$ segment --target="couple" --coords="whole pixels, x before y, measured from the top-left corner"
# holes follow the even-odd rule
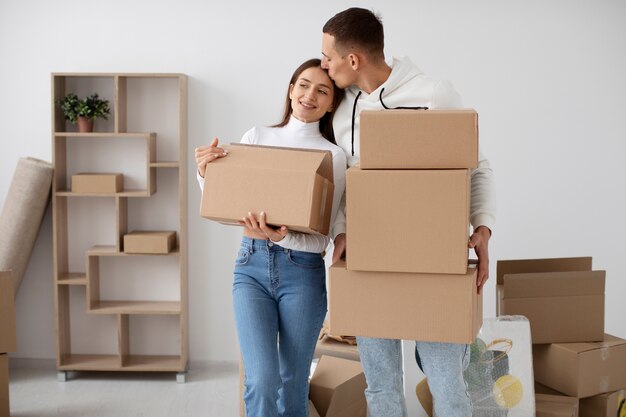
[[[282,123],[269,127],[255,127],[244,134],[241,143],[330,150],[333,157],[335,191],[333,201],[330,236],[309,235],[267,226],[264,213],[249,213],[241,222],[244,232],[234,271],[233,299],[238,336],[245,372],[245,404],[247,417],[308,416],[308,376],[316,341],[326,313],[325,267],[322,254],[332,238],[334,242],[333,263],[345,255],[345,169],[359,161],[359,111],[384,109],[379,93],[384,89],[386,107],[427,106],[431,108],[461,108],[460,97],[451,84],[425,75],[406,58],[396,59],[390,65],[385,62],[383,26],[378,17],[368,10],[351,8],[337,14],[324,25],[322,39],[322,59],[309,59],[295,71],[289,83]],[[358,347],[368,386],[366,393],[370,417],[406,417],[400,340],[358,337]],[[435,417],[471,417],[471,404],[462,375],[469,358],[467,345],[417,341],[416,346],[433,395]],[[488,161],[480,155],[479,167],[472,171],[472,195],[470,219],[474,228],[468,246],[474,249],[479,260],[477,287],[479,293],[488,277],[488,244],[495,215],[494,183]],[[199,183],[202,189],[207,164],[228,155],[214,138],[212,144],[195,149]]]

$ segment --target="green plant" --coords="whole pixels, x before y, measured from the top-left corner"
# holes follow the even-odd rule
[[[66,119],[70,121],[72,124],[76,124],[78,117],[84,117],[93,121],[99,118],[103,118],[107,120],[107,115],[110,114],[109,101],[105,100],[99,98],[98,94],[93,94],[90,96],[80,100],[77,95],[73,93],[69,93],[62,99],[55,100],[56,104],[63,110]]]

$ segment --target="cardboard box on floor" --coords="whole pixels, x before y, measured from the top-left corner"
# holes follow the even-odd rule
[[[79,193],[114,193],[123,191],[123,174],[119,173],[80,173],[72,175],[71,188],[72,192]]]
[[[346,173],[347,266],[348,270],[365,271],[463,274],[467,271],[469,225],[470,183],[469,170],[363,170],[353,166]]]
[[[529,319],[533,344],[600,341],[604,338],[605,271],[591,271],[591,258],[547,259],[516,261],[498,261],[497,265],[496,308],[497,315],[523,315]],[[589,269],[581,270],[573,270],[582,267]],[[549,260],[552,265],[546,265]],[[557,268],[561,271],[551,271]]]
[[[536,417],[579,417],[579,408],[578,399],[573,397],[572,397],[535,393]]]
[[[176,246],[176,231],[133,231],[123,236],[123,247],[125,253],[154,254],[166,254],[171,252]]]
[[[235,225],[250,212],[257,215],[263,210],[266,214],[268,224],[276,226],[285,225],[291,230],[308,233],[328,234],[334,188],[333,177],[332,154],[328,151],[235,144],[222,146],[230,152],[227,157],[217,159],[207,165],[200,213],[203,217],[223,223]]]
[[[618,391],[602,394],[580,400],[580,413],[579,417],[622,417],[626,415],[626,388]]]
[[[321,417],[366,417],[366,402],[364,391],[367,386],[360,362],[328,356],[322,356],[316,367],[310,382],[310,398]]]
[[[360,113],[360,164],[362,169],[431,169],[476,168],[478,160],[478,115],[474,109],[434,109],[432,110],[398,110],[364,111]]]
[[[340,261],[330,268],[328,281],[329,289],[329,325],[331,334],[346,334],[360,336],[439,342],[462,343],[472,343],[482,324],[482,294],[478,295],[476,289],[476,268],[468,268],[464,274],[428,274],[367,272],[347,270],[344,262]]]
[[[15,309],[13,283],[11,271],[0,271],[0,354],[15,351],[16,349],[16,334]]]
[[[9,401],[9,386],[8,363],[8,356],[5,352],[0,355],[0,417],[9,417],[10,408]]]
[[[359,354],[357,346],[337,341],[329,337],[324,337],[317,342],[314,353],[314,357],[318,358],[324,355],[347,359],[356,361],[360,360]]]
[[[541,384],[570,396],[584,398],[618,390],[626,387],[626,340],[606,334],[603,342],[571,343],[560,343],[537,345],[533,345],[533,365],[535,380]]]

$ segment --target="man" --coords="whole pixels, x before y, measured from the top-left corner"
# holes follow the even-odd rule
[[[346,88],[346,95],[336,112],[333,124],[337,143],[346,152],[349,167],[355,165],[359,159],[359,115],[362,110],[378,110],[403,106],[426,106],[430,108],[461,108],[461,98],[450,83],[425,75],[407,58],[394,59],[390,65],[384,60],[384,29],[378,17],[368,10],[357,8],[350,8],[334,16],[324,25],[322,43],[322,65],[339,87]],[[358,346],[368,385],[365,392],[371,417],[406,417],[406,408],[403,392],[401,340],[358,337]],[[468,345],[416,341],[416,347],[433,396],[435,417],[468,417],[472,414],[470,401],[463,378],[463,371],[469,360]],[[495,218],[495,197],[493,175],[488,162],[479,151],[479,165],[471,174],[471,204],[470,221],[474,229],[467,246],[474,249],[478,258],[477,290],[479,294],[488,277],[489,271],[488,243]],[[333,229],[335,247],[333,263],[344,256],[346,248],[345,207],[339,211],[345,216],[336,222]]]

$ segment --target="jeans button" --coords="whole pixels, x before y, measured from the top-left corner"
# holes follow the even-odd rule
[[[268,246],[271,247],[275,244],[274,243],[270,241],[268,241]]]

